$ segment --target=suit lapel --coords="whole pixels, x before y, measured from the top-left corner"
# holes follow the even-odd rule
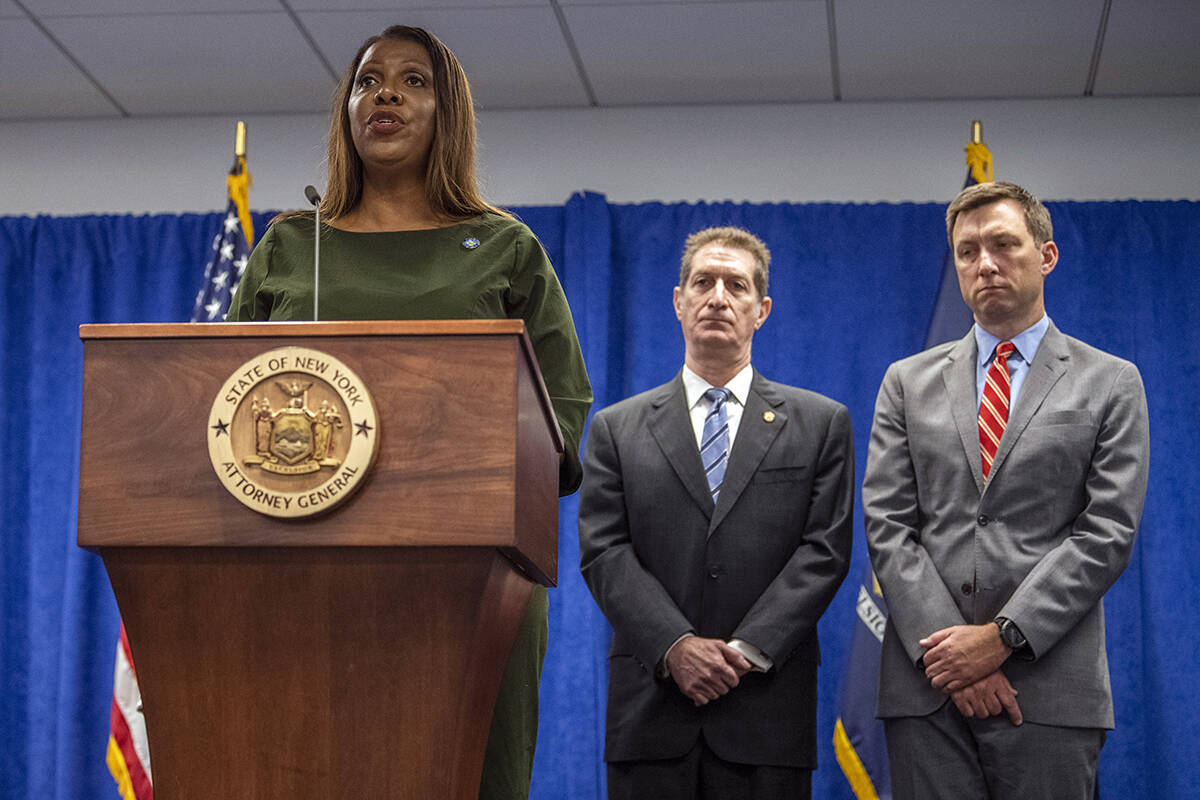
[[[1065,338],[1051,323],[1046,332],[1031,363],[997,449],[997,453],[993,463],[992,472],[994,476],[1037,411],[1054,385],[1063,377],[1068,368],[1069,358]]]
[[[977,346],[972,328],[949,352],[946,363],[943,367],[943,378],[948,395],[950,408],[978,491],[982,493],[984,486],[979,438],[977,384]]]
[[[773,384],[755,371],[734,443],[731,449],[728,465],[709,528],[709,536],[716,529],[743,492],[773,443],[789,421],[783,398],[775,389]],[[768,423],[766,416],[772,418]]]
[[[691,422],[681,375],[660,388],[651,399],[648,426],[651,434],[683,485],[699,506],[708,514],[712,513],[713,505]]]

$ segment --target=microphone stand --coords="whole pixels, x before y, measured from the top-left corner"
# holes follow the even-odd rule
[[[304,190],[306,198],[315,208],[314,237],[314,253],[313,266],[314,282],[313,286],[314,298],[313,319],[318,322],[319,316],[319,253],[320,223],[320,206],[321,198],[313,185],[307,185]]]

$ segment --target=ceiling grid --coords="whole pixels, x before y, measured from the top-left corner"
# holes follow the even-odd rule
[[[446,0],[400,0],[297,0],[0,0],[0,121],[270,113],[321,113],[327,109],[337,78],[364,37],[398,22],[428,27],[456,51],[470,76],[476,101],[484,109],[513,109],[1038,98],[1194,96],[1200,92],[1200,8],[1194,0],[910,0],[900,3],[871,0]]]

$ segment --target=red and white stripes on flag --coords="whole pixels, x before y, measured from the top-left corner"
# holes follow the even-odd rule
[[[979,410],[979,434],[981,449],[983,477],[988,478],[1009,414],[1010,390],[1010,375],[1007,364],[1007,358],[1011,355],[1015,348],[1012,342],[1001,342],[997,347],[993,361],[987,372]]]
[[[141,704],[141,698],[126,633],[122,623],[115,664],[110,730],[106,761],[123,800],[152,800],[153,795],[148,742]]]

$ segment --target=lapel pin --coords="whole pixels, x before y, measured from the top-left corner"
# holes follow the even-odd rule
[[[463,240],[461,244],[463,248],[470,250],[477,248],[480,245],[480,241],[474,237],[470,237],[464,240]]]
[[[762,417],[765,422],[770,423],[774,421],[776,417],[775,412],[768,410],[764,411]]]

